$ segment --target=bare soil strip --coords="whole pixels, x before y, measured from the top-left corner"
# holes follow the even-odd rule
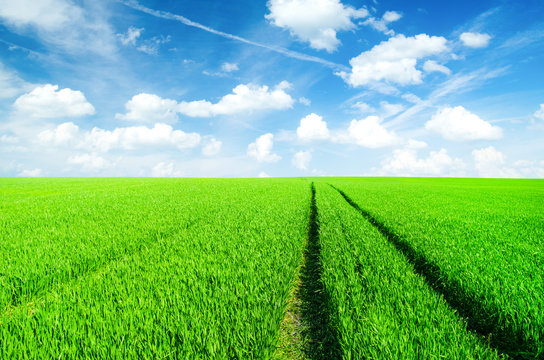
[[[321,279],[321,275],[323,270],[320,258],[321,248],[319,241],[319,225],[314,186],[312,182],[311,191],[307,242],[303,257],[303,261],[297,272],[294,285],[289,298],[286,313],[280,329],[278,346],[274,355],[274,359],[340,359],[342,355],[337,336],[332,321],[328,296]]]

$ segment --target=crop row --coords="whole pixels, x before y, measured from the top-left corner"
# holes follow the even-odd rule
[[[497,358],[496,352],[466,329],[466,325],[448,306],[442,297],[431,289],[421,276],[416,275],[412,266],[378,230],[362,217],[360,213],[350,206],[338,192],[326,184],[317,184],[317,198],[319,229],[323,269],[322,280],[330,297],[330,304],[334,326],[338,331],[338,339],[344,359],[442,359],[490,359]]]
[[[0,319],[0,358],[217,358],[264,359],[276,356],[277,339],[296,339],[287,346],[291,355],[311,358],[380,359],[402,358],[495,359],[505,354],[515,358],[539,359],[544,357],[544,273],[544,214],[541,206],[544,196],[541,183],[528,181],[348,178],[319,180],[297,179],[39,179],[0,179]],[[289,292],[296,295],[300,314],[295,314],[290,334],[279,334]]]
[[[5,197],[13,196],[21,201],[2,201],[3,214],[10,214],[2,220],[2,249],[6,255],[0,260],[11,264],[1,278],[4,285],[16,277],[26,280],[17,302],[10,302],[12,297],[4,296],[4,306],[0,320],[0,358],[102,358],[203,358],[269,358],[274,350],[286,300],[295,270],[300,262],[307,228],[310,189],[308,181],[282,180],[262,182],[239,180],[222,181],[190,180],[124,180],[104,191],[86,190],[83,182],[80,191],[64,190],[62,185],[47,194],[34,193],[26,197],[12,189]],[[69,270],[83,263],[85,259],[91,259],[92,266],[79,266],[77,271]],[[26,209],[26,213],[17,216],[16,209]]]
[[[419,270],[462,316],[466,318],[470,328],[487,337],[493,346],[515,358],[539,359],[544,357],[544,260],[544,211],[542,205],[544,198],[544,190],[539,182],[519,180],[431,180],[417,179],[395,180],[375,179],[359,180],[339,179],[332,182],[353,202],[384,229],[391,232],[398,246],[415,264]]]

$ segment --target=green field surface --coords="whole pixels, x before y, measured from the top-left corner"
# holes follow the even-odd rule
[[[186,179],[119,178],[0,178],[0,359],[500,359],[544,359],[544,180],[383,178]]]
[[[464,317],[468,319],[470,327],[489,338],[492,345],[514,357],[527,358],[542,358],[544,354],[544,185],[542,180],[452,179],[408,179],[389,181],[385,179],[360,180],[343,179],[331,182],[372,222],[379,228],[414,265],[418,273],[425,277],[437,291],[443,294],[450,304]]]
[[[0,322],[0,358],[58,359],[75,358],[157,359],[162,358],[269,358],[273,352],[293,274],[300,261],[306,232],[310,190],[309,182],[294,180],[262,181],[246,180],[117,180],[50,179],[30,181],[2,180],[0,264],[0,276],[2,307]]]

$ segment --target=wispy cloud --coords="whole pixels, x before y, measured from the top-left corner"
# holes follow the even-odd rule
[[[523,31],[515,34],[503,42],[499,47],[499,49],[508,49],[512,51],[520,50],[519,49],[533,44],[542,41],[544,38],[544,24],[540,24],[540,28]]]
[[[414,116],[424,110],[435,106],[438,100],[453,93],[458,94],[468,91],[482,85],[482,83],[489,79],[497,77],[503,74],[508,69],[505,67],[493,70],[490,70],[485,68],[477,70],[467,74],[459,74],[450,78],[444,82],[436,89],[424,100],[418,101],[413,105],[392,120],[386,123],[387,127],[397,126],[409,120]]]
[[[151,9],[142,5],[136,1],[132,0],[117,0],[119,3],[152,16],[159,18],[181,22],[185,25],[197,28],[210,33],[226,38],[266,49],[283,55],[292,58],[300,60],[318,63],[333,69],[345,71],[349,69],[344,65],[339,64],[317,57],[301,53],[277,46],[257,42],[235,35],[214,29],[205,25],[193,21],[183,16],[164,11]]]
[[[0,38],[0,43],[2,43],[6,45],[10,51],[17,50],[22,51],[26,53],[30,56],[38,58],[42,58],[46,57],[42,54],[33,50],[27,48],[13,43]]]

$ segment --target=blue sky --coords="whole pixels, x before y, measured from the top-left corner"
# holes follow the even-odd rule
[[[350,175],[507,177],[544,177],[544,3],[540,1],[426,1],[284,0],[255,1],[45,0],[0,0],[0,176],[182,176],[225,177]]]

